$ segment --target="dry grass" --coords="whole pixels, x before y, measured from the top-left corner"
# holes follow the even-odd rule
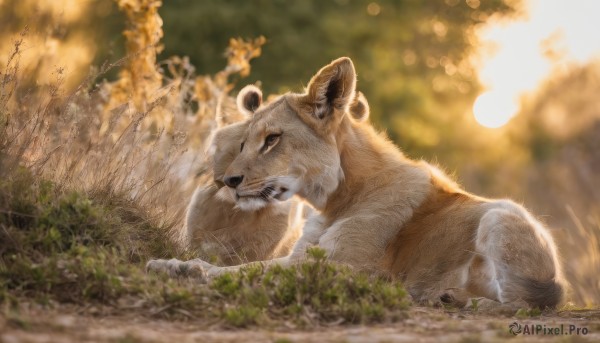
[[[103,66],[69,94],[65,94],[62,87],[65,77],[63,68],[55,70],[55,82],[44,87],[21,83],[25,79],[20,70],[21,47],[28,34],[25,30],[15,43],[7,66],[0,71],[0,146],[3,178],[22,167],[26,167],[35,178],[50,180],[61,190],[76,190],[100,203],[117,203],[121,206],[131,206],[142,212],[147,220],[174,233],[180,225],[190,195],[196,185],[191,175],[203,169],[204,153],[212,131],[217,126],[240,119],[236,111],[232,111],[233,100],[227,94],[234,87],[230,82],[232,74],[249,72],[249,60],[259,55],[264,39],[248,42],[233,40],[227,53],[229,58],[227,68],[215,76],[196,76],[187,59],[174,57],[162,63],[160,68],[155,64],[158,40],[150,39],[160,27],[156,11],[156,1],[123,1],[121,5],[131,21],[126,34],[129,57]],[[111,68],[121,68],[120,77],[116,82],[93,83]]]
[[[565,274],[572,287],[570,297],[574,303],[588,307],[597,307],[600,303],[600,278],[598,278],[598,271],[600,271],[600,217],[591,214],[582,221],[573,211],[569,206],[567,209],[577,229],[562,233],[559,243],[563,251]]]

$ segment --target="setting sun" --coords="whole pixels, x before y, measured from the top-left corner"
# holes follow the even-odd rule
[[[515,114],[518,108],[516,102],[498,92],[487,92],[480,95],[476,100],[473,107],[473,110],[475,118],[480,125],[490,128],[497,128],[506,124]]]
[[[533,1],[525,2],[521,13],[514,20],[496,19],[478,29],[477,35],[483,44],[478,52],[479,64],[479,77],[486,90],[474,102],[473,113],[478,123],[486,127],[496,128],[504,125],[519,112],[519,98],[536,90],[540,83],[566,71],[575,64],[586,63],[600,54],[600,41],[596,39],[583,39],[596,28],[596,14],[600,12],[600,2],[585,0],[567,2],[550,0],[552,1]]]

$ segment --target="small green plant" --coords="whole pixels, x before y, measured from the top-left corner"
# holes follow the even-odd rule
[[[474,312],[477,312],[479,309],[479,299],[477,298],[471,298],[471,307]]]
[[[238,307],[229,309],[225,309],[223,313],[224,317],[228,324],[237,327],[245,327],[252,324],[257,324],[261,311],[259,308],[252,306],[242,306]]]
[[[542,313],[542,311],[538,308],[519,308],[515,314],[515,317],[523,319],[528,318],[535,317],[539,317]]]

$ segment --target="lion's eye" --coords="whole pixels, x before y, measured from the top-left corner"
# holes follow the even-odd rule
[[[244,142],[241,143],[240,152],[243,150],[244,146]]]
[[[280,138],[281,134],[269,134],[265,139],[265,147],[269,147],[274,145],[278,140]]]

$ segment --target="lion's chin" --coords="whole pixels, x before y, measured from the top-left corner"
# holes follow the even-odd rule
[[[243,211],[249,211],[247,212],[256,211],[262,209],[269,206],[273,200],[269,201],[263,198],[259,197],[240,197],[236,203],[236,207]]]
[[[236,203],[236,198],[235,191],[232,189],[228,187],[222,187],[215,194],[216,198],[222,201],[227,203],[234,204]]]

